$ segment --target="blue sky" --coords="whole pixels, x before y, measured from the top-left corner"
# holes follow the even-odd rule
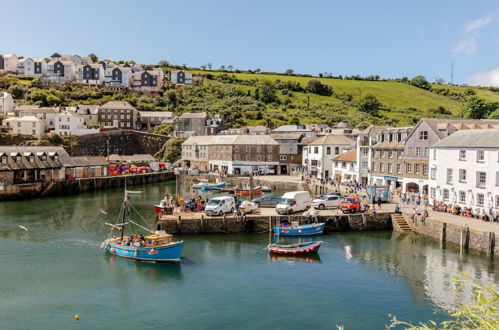
[[[451,59],[455,62],[454,81],[458,83],[491,84],[499,85],[499,0],[452,1],[436,0],[429,1],[381,0],[319,1],[269,0],[263,1],[181,0],[145,1],[124,0],[76,1],[31,0],[2,2],[2,12],[13,15],[1,15],[0,53],[15,53],[24,57],[47,56],[55,52],[85,55],[94,52],[101,58],[130,60],[152,64],[164,59],[176,64],[197,66],[211,62],[214,67],[231,64],[236,68],[283,72],[289,68],[301,73],[331,72],[335,75],[376,74],[386,77],[425,75],[430,81],[438,77],[450,81]]]

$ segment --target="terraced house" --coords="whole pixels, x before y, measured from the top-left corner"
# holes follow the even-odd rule
[[[376,143],[372,147],[372,161],[369,182],[370,185],[383,186],[387,186],[392,190],[401,189],[403,180],[403,158],[405,142],[413,127],[399,127],[397,128],[385,128],[380,131],[376,139]]]
[[[121,101],[110,101],[99,107],[98,112],[98,121],[100,125],[106,126],[110,126],[125,129],[137,129],[139,112],[130,103]]]
[[[473,120],[451,119],[423,118],[418,123],[413,130],[408,136],[404,146],[403,169],[403,191],[418,193],[424,195],[428,195],[429,177],[430,168],[429,163],[429,150],[431,146],[455,132],[462,130],[477,129],[488,129],[499,128],[499,120]]]
[[[95,85],[102,85],[104,81],[104,69],[102,65],[98,63],[93,64],[84,64],[76,66],[76,82],[84,84]]]

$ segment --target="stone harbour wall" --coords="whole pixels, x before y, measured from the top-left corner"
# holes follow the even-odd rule
[[[248,215],[245,217],[234,217],[230,216],[220,217],[203,217],[195,219],[184,216],[178,216],[177,218],[170,216],[157,219],[157,228],[173,234],[206,234],[229,233],[245,233],[243,232],[255,233],[268,232],[274,225],[278,225],[285,220],[292,221],[297,221],[301,224],[310,223],[312,219],[302,216],[270,216]],[[359,214],[332,216],[319,216],[316,221],[326,223],[326,232],[349,231],[392,230],[391,213],[380,213],[375,215]]]

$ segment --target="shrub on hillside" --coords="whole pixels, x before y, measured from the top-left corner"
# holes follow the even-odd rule
[[[309,80],[307,86],[307,90],[308,92],[324,96],[330,96],[333,94],[333,90],[331,86],[324,84],[317,80]]]
[[[376,115],[378,111],[381,107],[381,104],[375,96],[368,94],[361,98],[355,102],[356,107],[361,111],[372,115]]]

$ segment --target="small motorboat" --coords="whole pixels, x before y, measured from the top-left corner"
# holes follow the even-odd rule
[[[262,186],[261,188],[262,192],[266,192],[267,193],[272,191],[272,189],[270,187],[266,186]]]
[[[125,191],[125,197],[121,207],[116,224],[106,223],[107,226],[111,227],[107,239],[102,242],[101,248],[110,254],[139,261],[160,262],[180,262],[182,253],[183,241],[173,241],[172,235],[162,230],[155,231],[150,228],[147,228],[132,220],[132,210],[136,210],[130,203],[129,192]],[[125,230],[131,223],[148,232],[146,235],[125,235]],[[118,231],[118,235],[113,234]]]
[[[325,227],[325,223],[316,223],[301,225],[294,221],[291,225],[285,224],[278,226],[274,226],[274,234],[284,236],[296,236],[317,235],[323,233]]]
[[[317,241],[315,242],[310,242],[294,244],[287,245],[283,245],[274,243],[275,244],[269,244],[267,248],[269,253],[273,254],[292,255],[304,254],[317,253],[319,249],[323,242],[321,241]]]
[[[205,183],[201,184],[200,189],[203,191],[213,190],[217,188],[223,188],[227,186],[227,183],[221,178],[217,178],[215,183]]]
[[[199,183],[193,184],[192,183],[192,188],[195,189],[201,189],[203,185],[208,184],[208,179],[198,179]]]
[[[253,194],[260,194],[262,191],[260,186],[253,187],[252,190],[249,186],[239,189],[235,189],[234,193],[240,195],[250,195],[252,191]]]

